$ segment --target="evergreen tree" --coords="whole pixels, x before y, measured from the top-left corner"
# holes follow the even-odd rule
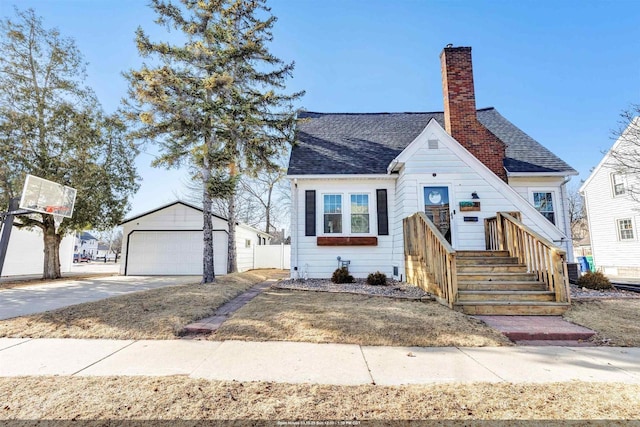
[[[153,164],[174,168],[186,163],[197,171],[193,177],[203,183],[203,283],[215,280],[211,217],[212,199],[228,198],[229,222],[229,272],[236,271],[235,242],[236,211],[234,197],[240,173],[252,174],[277,168],[272,159],[284,150],[291,139],[295,115],[289,104],[302,93],[288,95],[280,93],[293,69],[293,64],[286,64],[269,53],[266,44],[272,40],[271,29],[276,19],[262,0],[182,0],[177,4],[161,0],[152,0],[152,6],[158,16],[157,23],[178,31],[184,36],[184,43],[152,42],[140,27],[135,38],[141,56],[155,61],[127,74],[130,84],[129,117],[138,123],[137,137],[159,143],[162,154]]]
[[[127,128],[117,116],[105,116],[92,91],[83,85],[85,74],[83,59],[73,40],[62,37],[56,29],[46,30],[33,10],[17,11],[15,19],[4,19],[0,24],[0,181],[0,204],[4,207],[8,206],[9,199],[19,197],[27,173],[75,188],[77,193],[73,218],[65,218],[57,228],[52,215],[38,214],[17,217],[16,226],[41,230],[44,237],[44,266],[43,277],[48,279],[60,277],[59,245],[63,237],[71,231],[88,228],[108,228],[121,221],[128,207],[127,199],[137,188],[134,160],[138,150],[127,138]]]

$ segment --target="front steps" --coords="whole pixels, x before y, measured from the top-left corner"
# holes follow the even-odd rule
[[[547,290],[545,283],[538,281],[533,273],[528,273],[525,265],[518,264],[516,258],[510,257],[507,251],[456,251],[458,290],[458,298],[455,307],[467,314],[478,315],[562,315],[569,307],[569,303],[556,303],[554,293]]]

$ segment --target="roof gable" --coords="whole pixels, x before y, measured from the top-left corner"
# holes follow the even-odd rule
[[[640,117],[635,117],[632,121],[627,128],[623,131],[622,135],[618,138],[611,148],[606,152],[601,160],[598,164],[593,170],[585,181],[579,189],[579,192],[584,192],[588,186],[592,181],[596,175],[600,172],[600,170],[607,167],[607,164],[611,156],[610,155],[611,152],[617,149],[627,141],[630,134],[632,128],[640,129]],[[613,172],[613,169],[610,171]]]
[[[289,175],[354,174],[385,174],[390,163],[394,159],[425,129],[430,120],[434,119],[443,127],[445,115],[441,112],[411,113],[328,113],[300,112],[296,135],[296,143],[292,149],[288,171]],[[558,173],[577,174],[575,170],[503,117],[494,108],[478,109],[478,121],[507,145],[504,165],[508,172],[529,173]]]
[[[180,204],[190,208],[198,211],[203,212],[202,208],[192,204],[180,200],[176,200],[176,201],[166,204],[152,210],[144,212],[133,217],[124,219],[119,225],[122,225],[140,218],[157,212],[166,209],[175,205]],[[212,216],[218,218],[222,220],[227,221],[227,219],[216,214],[212,214]]]

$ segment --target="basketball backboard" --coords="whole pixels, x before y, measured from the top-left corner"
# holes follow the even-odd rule
[[[76,195],[76,189],[69,187],[31,175],[27,174],[20,203],[20,208],[36,212],[66,217],[70,218],[73,212]]]

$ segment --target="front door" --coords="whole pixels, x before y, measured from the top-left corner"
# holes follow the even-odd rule
[[[452,242],[451,231],[449,189],[445,186],[429,186],[424,188],[424,210],[427,217],[440,231],[446,240],[451,244]]]

